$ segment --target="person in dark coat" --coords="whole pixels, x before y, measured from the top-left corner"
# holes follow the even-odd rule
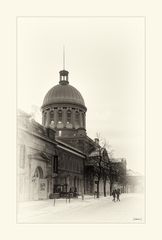
[[[74,197],[78,197],[78,195],[77,188],[75,186],[74,193]]]
[[[117,201],[120,201],[120,197],[119,199],[120,195],[120,189],[118,188],[116,192],[117,196]]]
[[[113,200],[115,202],[116,195],[116,191],[115,188],[112,192]]]

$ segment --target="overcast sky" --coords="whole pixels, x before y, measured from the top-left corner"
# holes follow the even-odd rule
[[[17,26],[17,72],[18,108],[30,113],[33,105],[41,107],[44,97],[48,90],[59,82],[59,72],[63,67],[63,45],[65,45],[66,58],[65,63],[65,67],[69,72],[69,82],[80,91],[85,101],[87,109],[87,114],[86,123],[88,136],[95,139],[97,131],[109,143],[114,151],[114,157],[119,157],[126,158],[127,162],[127,167],[139,172],[144,173],[144,93],[145,89],[144,80],[144,18],[129,18],[19,18]]]

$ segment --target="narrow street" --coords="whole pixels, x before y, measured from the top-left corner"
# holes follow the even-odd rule
[[[70,203],[64,199],[57,199],[55,205],[53,199],[49,199],[44,201],[36,201],[19,203],[17,209],[17,222],[20,223],[144,223],[145,220],[144,215],[144,211],[145,207],[143,194],[121,194],[121,202],[113,202],[111,196],[105,197],[101,197],[97,199],[91,196],[85,196],[84,201],[80,198],[76,199],[71,199]]]

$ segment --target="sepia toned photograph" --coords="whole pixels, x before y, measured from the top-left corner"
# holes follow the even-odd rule
[[[40,223],[45,224],[66,223],[79,223],[83,224],[90,223],[125,224],[123,223],[140,224],[145,223],[145,106],[145,17],[17,17],[16,36],[17,99],[17,159],[16,178],[17,186],[16,190],[17,200],[17,223]]]

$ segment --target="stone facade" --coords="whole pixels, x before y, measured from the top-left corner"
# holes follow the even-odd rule
[[[56,186],[59,185],[67,184],[67,192],[71,188],[77,188],[78,193],[81,194],[83,190],[83,172],[85,155],[81,152],[55,139],[55,131],[52,129],[44,127],[33,120],[26,113],[19,112],[18,117],[17,151],[18,167],[18,199],[21,201],[25,200],[29,200],[46,199],[56,190]],[[53,170],[53,159],[57,156],[58,164],[57,169]]]
[[[78,90],[69,84],[68,75],[68,71],[62,70],[60,73],[60,79],[59,84],[50,89],[45,96],[41,109],[42,113],[42,125],[34,121],[31,116],[21,111],[18,112],[18,128],[17,141],[18,177],[18,198],[20,201],[27,200],[45,199],[50,197],[54,193],[62,193],[70,191],[77,191],[78,194],[94,194],[99,185],[100,194],[106,193],[109,194],[110,190],[109,181],[100,179],[99,184],[96,186],[97,180],[95,174],[95,166],[93,163],[93,153],[100,148],[99,143],[88,137],[86,131],[86,113],[87,109],[82,96]],[[104,160],[106,155],[107,157],[105,161],[108,161],[108,156],[106,150],[102,149],[105,156],[101,156]]]

